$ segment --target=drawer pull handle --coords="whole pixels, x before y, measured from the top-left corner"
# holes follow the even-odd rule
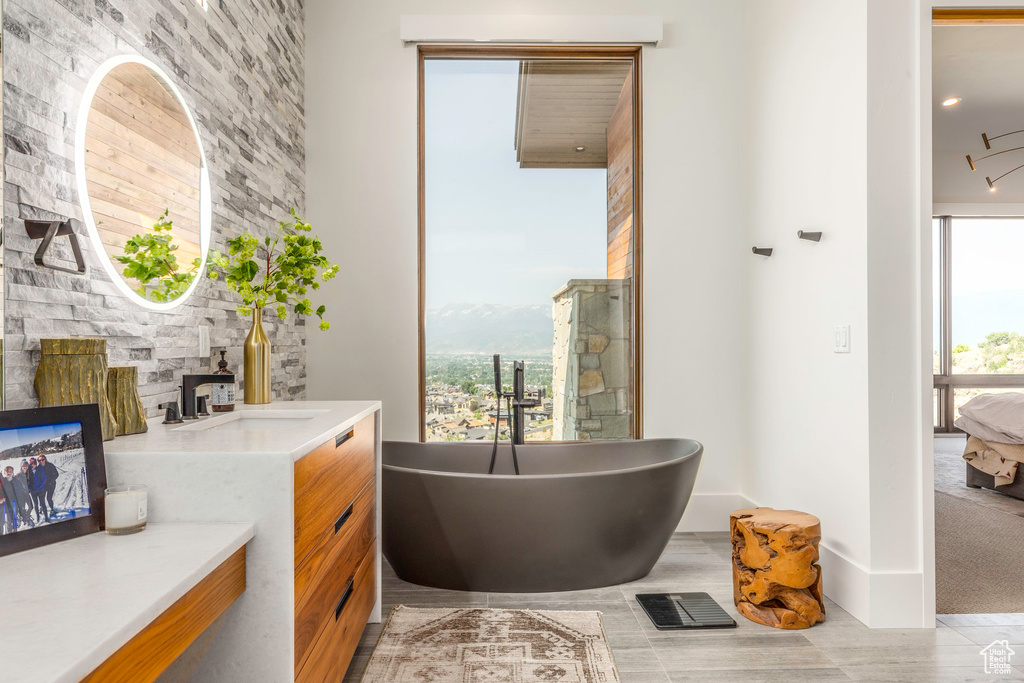
[[[340,599],[335,609],[334,616],[335,620],[337,621],[340,615],[351,595],[353,590],[353,579],[350,579],[341,598]]]
[[[352,513],[354,503],[350,503],[350,504],[344,511],[340,516],[335,523],[334,528],[334,533],[337,534],[338,532],[347,521],[350,517]]]
[[[337,435],[335,440],[336,448],[339,447],[354,436],[354,429],[351,429],[345,433]]]

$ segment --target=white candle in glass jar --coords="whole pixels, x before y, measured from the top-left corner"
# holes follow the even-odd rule
[[[145,529],[148,512],[148,490],[146,486],[137,485],[109,487],[105,491],[105,507],[104,511],[106,531],[112,534],[124,534],[137,532]]]

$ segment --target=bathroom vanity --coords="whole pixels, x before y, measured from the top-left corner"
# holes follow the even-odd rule
[[[94,533],[0,558],[0,576],[13,580],[18,587],[5,592],[3,615],[6,626],[0,680],[27,683],[120,682],[154,680],[242,594],[246,586],[245,547],[253,536],[252,524],[151,524],[144,533],[122,536]],[[41,637],[47,644],[40,649]]]
[[[108,480],[111,484],[142,483],[149,486],[149,522],[246,522],[255,524],[255,534],[246,551],[247,586],[205,648],[193,647],[175,663],[198,681],[341,681],[367,621],[380,621],[380,426],[380,403],[339,401],[311,402],[298,401],[249,406],[239,404],[234,411],[170,426],[152,420],[148,433],[119,438],[105,445]]]

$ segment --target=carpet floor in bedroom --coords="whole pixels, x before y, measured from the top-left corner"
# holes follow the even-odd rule
[[[987,490],[968,488],[965,483],[965,463],[962,458],[965,438],[935,438],[936,602],[938,614],[1024,613],[1024,501]]]

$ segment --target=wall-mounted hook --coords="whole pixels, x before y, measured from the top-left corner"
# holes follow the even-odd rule
[[[72,219],[67,219],[63,221],[29,220],[24,221],[27,234],[30,238],[42,240],[34,255],[34,260],[37,266],[53,269],[58,271],[79,274],[86,273],[85,262],[72,223]],[[54,238],[59,236],[66,236],[69,240],[76,263],[78,269],[74,269],[47,264],[44,259],[47,252]]]
[[[820,241],[823,232],[810,232],[799,230],[797,233],[798,238],[811,241],[818,242]]]
[[[770,248],[763,248],[753,247],[752,252],[757,255],[768,257],[772,255],[774,249]]]

